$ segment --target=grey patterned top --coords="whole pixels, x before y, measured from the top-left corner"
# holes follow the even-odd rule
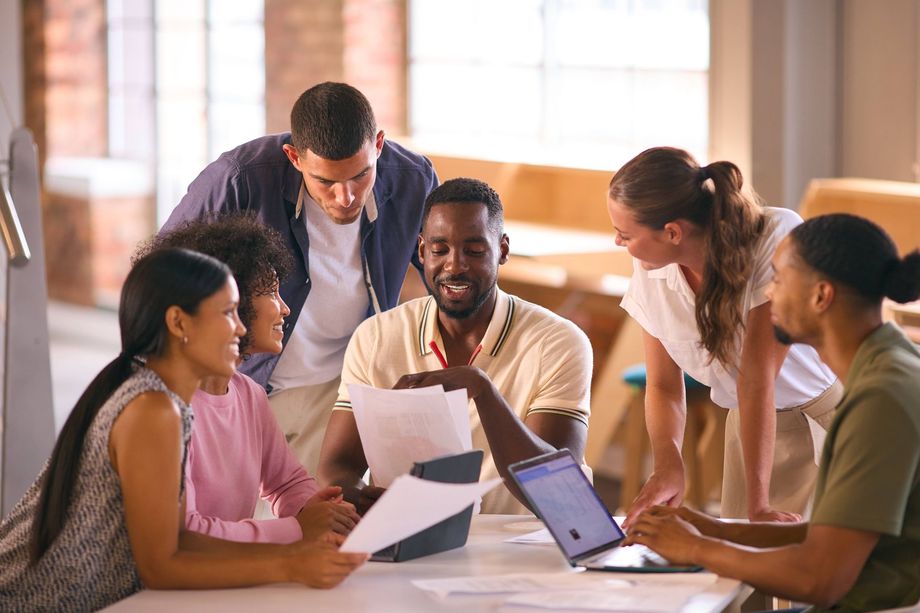
[[[0,611],[93,611],[104,607],[143,589],[133,558],[125,524],[122,493],[118,476],[110,462],[108,444],[111,427],[125,406],[142,393],[155,390],[165,392],[180,410],[182,421],[182,475],[184,470],[192,423],[192,410],[151,370],[141,367],[109,397],[96,416],[85,438],[80,468],[66,522],[61,532],[36,565],[29,567],[29,548],[31,528],[40,493],[40,485],[48,465],[0,525]]]

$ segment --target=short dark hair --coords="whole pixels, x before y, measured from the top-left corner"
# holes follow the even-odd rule
[[[358,89],[344,83],[324,82],[304,91],[294,105],[291,112],[291,123],[292,145],[301,153],[309,150],[319,157],[330,160],[342,160],[354,155],[369,141],[374,141],[377,132],[376,121],[369,101]]]
[[[436,188],[427,196],[423,210],[422,225],[424,227],[432,207],[439,204],[470,203],[480,203],[486,206],[488,213],[489,228],[501,235],[503,228],[503,205],[497,192],[485,182],[476,179],[460,177],[448,180]]]
[[[273,229],[263,224],[251,213],[236,212],[191,220],[173,230],[154,237],[140,247],[135,259],[157,250],[169,248],[183,248],[208,255],[224,263],[230,268],[239,288],[240,299],[238,311],[242,323],[250,330],[254,314],[252,303],[255,297],[272,291],[276,282],[283,280],[292,270],[294,262],[279,233]],[[240,352],[244,354],[251,345],[251,334],[249,330],[240,341]]]
[[[798,256],[808,266],[817,272],[851,289],[868,304],[879,304],[884,296],[901,303],[916,300],[920,295],[920,251],[914,250],[903,258],[899,257],[896,245],[887,233],[879,226],[864,218],[848,214],[830,214],[809,219],[793,229],[790,235]]]

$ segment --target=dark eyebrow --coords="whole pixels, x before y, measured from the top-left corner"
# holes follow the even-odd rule
[[[487,237],[481,236],[463,239],[463,242],[468,244],[469,243],[488,243],[489,241]],[[439,236],[434,236],[427,239],[428,243],[443,243],[448,242],[447,237]]]
[[[334,183],[338,183],[343,181],[333,180],[310,172],[310,176],[318,180],[323,181]],[[371,164],[362,169],[359,173],[347,180],[353,180],[358,178],[362,175],[367,173],[371,168]]]

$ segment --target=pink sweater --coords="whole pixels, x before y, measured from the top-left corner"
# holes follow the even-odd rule
[[[196,391],[191,402],[194,418],[186,475],[186,525],[188,529],[231,541],[289,543],[303,538],[296,516],[306,502],[319,488],[314,478],[307,473],[290,451],[269,405],[265,391],[246,375],[235,373],[230,381],[228,393],[220,396],[210,395],[200,390]],[[279,519],[253,520],[252,516],[260,496],[271,502],[272,511]]]

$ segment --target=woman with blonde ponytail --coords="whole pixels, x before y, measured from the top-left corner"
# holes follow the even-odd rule
[[[681,370],[710,387],[713,402],[728,410],[722,497],[722,516],[764,521],[797,521],[806,512],[817,472],[809,418],[827,429],[842,393],[840,384],[811,347],[782,345],[774,336],[767,291],[772,278],[771,258],[779,242],[802,220],[793,210],[761,206],[754,197],[744,192],[741,172],[732,162],[720,161],[702,167],[684,150],[662,147],[646,150],[619,169],[609,185],[608,206],[618,245],[625,246],[634,259],[634,274],[621,306],[643,327],[647,369],[646,420],[654,457],[653,473],[627,511],[628,526],[643,509],[653,505],[679,506],[684,494],[684,473],[680,450],[687,411]]]

